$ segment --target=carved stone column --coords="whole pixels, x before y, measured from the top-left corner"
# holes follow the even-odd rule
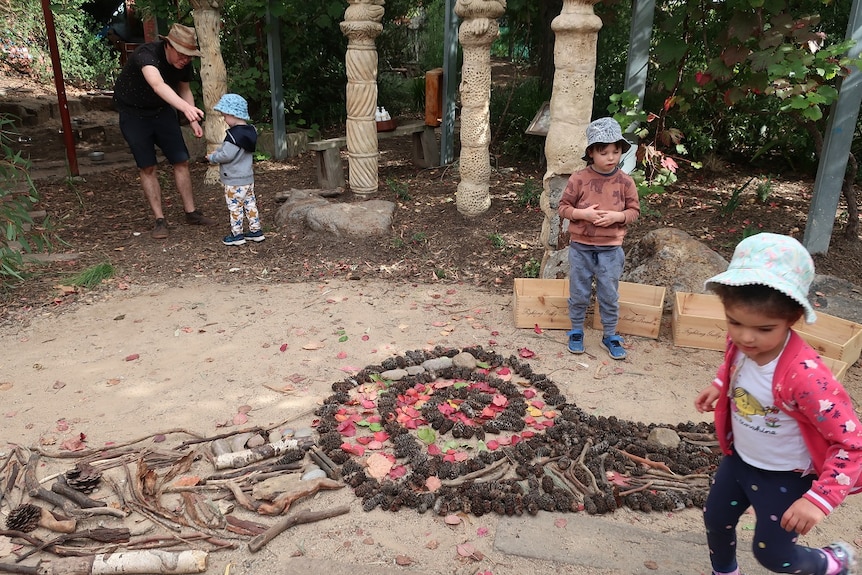
[[[559,202],[570,174],[585,166],[582,158],[586,145],[586,128],[590,122],[595,85],[597,35],[603,24],[592,8],[599,0],[563,0],[562,12],[552,22],[552,29],[556,35],[554,54],[555,70],[550,107],[550,124],[545,145],[547,164],[540,204],[545,216],[540,239],[545,249],[540,277],[547,278],[565,277],[568,269],[567,255],[568,233],[562,226],[563,222],[557,213]]]
[[[489,184],[490,178],[490,116],[489,112],[491,77],[490,60],[490,46],[498,35],[499,29],[496,19],[505,14],[506,0],[457,0],[454,11],[462,21],[459,30],[459,40],[463,48],[462,80],[460,86],[461,106],[461,150],[459,163],[461,180],[456,192],[456,205],[459,212],[466,217],[475,217],[487,211],[490,206]]]
[[[378,144],[375,117],[378,93],[377,82],[378,57],[375,42],[376,37],[382,32],[382,18],[384,14],[384,0],[348,0],[349,5],[345,12],[345,19],[340,25],[343,34],[349,38],[346,59],[347,86],[346,91],[346,132],[349,166],[349,181],[351,190],[355,193],[365,195],[376,193],[378,189]]]

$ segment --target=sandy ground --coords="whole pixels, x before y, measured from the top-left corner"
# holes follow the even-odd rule
[[[587,330],[587,355],[574,357],[564,349],[565,332],[514,328],[511,295],[455,285],[396,285],[362,280],[313,284],[278,284],[261,282],[237,286],[190,282],[180,286],[119,285],[66,311],[46,309],[25,326],[6,326],[0,365],[0,393],[3,441],[0,452],[8,453],[11,444],[59,451],[84,437],[87,450],[180,429],[206,438],[230,430],[238,413],[247,411],[248,425],[307,427],[313,422],[311,412],[330,392],[330,385],[363,367],[415,349],[481,345],[507,356],[525,347],[536,355],[529,361],[534,371],[549,374],[571,401],[591,413],[644,422],[671,423],[702,420],[691,404],[696,393],[711,380],[721,353],[673,346],[667,313],[659,340],[628,337],[628,360],[614,363],[598,345],[599,332]],[[504,554],[493,546],[499,516],[470,517],[458,526],[447,526],[440,517],[409,511],[364,513],[360,501],[348,489],[326,492],[296,504],[296,509],[351,505],[350,514],[293,529],[253,556],[244,549],[211,553],[209,573],[223,573],[230,562],[234,573],[275,573],[277,564],[295,555],[315,559],[334,559],[374,569],[394,568],[396,556],[409,557],[413,564],[399,569],[417,573],[622,573],[597,566],[568,565]],[[689,510],[674,514],[644,514],[623,510],[601,520],[636,525],[662,533],[700,532],[700,512]],[[805,538],[812,545],[860,537],[862,501],[852,500]],[[859,403],[862,398],[862,369],[857,365],[851,368],[844,382]],[[456,544],[471,542],[486,557],[481,562],[458,556]],[[68,460],[48,459],[37,475],[44,477],[71,467]],[[174,447],[190,436],[176,431],[168,433],[164,446]],[[611,552],[625,553],[624,542],[609,542]],[[9,550],[0,537],[0,556]],[[661,558],[642,557],[638,564]]]

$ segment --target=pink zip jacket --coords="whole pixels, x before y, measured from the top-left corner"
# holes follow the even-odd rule
[[[777,364],[772,385],[775,406],[794,418],[798,423],[818,477],[804,497],[828,515],[849,495],[862,490],[862,427],[847,392],[823,363],[817,353],[793,330]],[[729,337],[725,360],[719,369],[713,384],[723,392],[716,404],[715,411],[716,434],[723,453],[732,454],[731,402],[733,361],[738,350]]]

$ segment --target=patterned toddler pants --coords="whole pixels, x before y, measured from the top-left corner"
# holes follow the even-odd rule
[[[247,218],[249,231],[253,232],[261,230],[260,216],[256,204],[256,199],[254,189],[254,183],[247,185],[238,186],[224,185],[225,198],[230,215],[231,234],[235,236],[243,234],[243,226],[244,218]]]
[[[723,458],[717,471],[704,508],[704,518],[712,568],[717,573],[732,573],[737,567],[736,547],[737,539],[736,530],[739,519],[749,506],[753,507],[756,517],[756,523],[752,545],[752,552],[759,563],[771,572],[810,575],[825,575],[827,566],[827,560],[823,550],[797,545],[798,533],[785,531],[780,524],[783,513],[810,488],[816,476],[812,474],[801,476],[799,472],[767,471],[748,465],[736,453]]]

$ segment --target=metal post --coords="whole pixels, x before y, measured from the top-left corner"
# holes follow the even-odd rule
[[[267,3],[266,13],[267,31],[267,41],[272,111],[274,159],[283,161],[287,156],[287,151],[283,87],[281,75],[282,69],[280,35],[280,22],[278,18],[273,16],[271,10],[269,1]]]
[[[455,0],[445,0],[444,48],[443,81],[443,103],[441,133],[441,148],[440,161],[441,165],[447,165],[453,162],[454,156],[454,131],[456,111],[455,106],[455,93],[458,82],[457,56],[458,52],[458,19],[454,11]]]
[[[862,71],[854,67],[841,83],[838,98],[829,117],[820,160],[815,180],[813,196],[803,239],[803,244],[811,254],[824,254],[828,251],[841,192],[854,132],[862,99]],[[858,57],[862,48],[862,0],[854,0],[848,22],[846,37],[855,41],[849,52],[850,57]]]

